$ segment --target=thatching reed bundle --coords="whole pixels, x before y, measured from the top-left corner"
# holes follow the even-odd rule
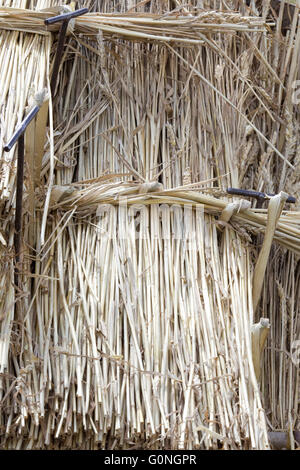
[[[132,183],[99,183],[85,184],[83,189],[75,189],[80,185],[74,182],[71,186],[63,187],[53,187],[52,194],[52,209],[72,210],[82,216],[96,213],[101,204],[126,204],[130,205],[139,204],[145,205],[154,204],[172,204],[193,206],[202,205],[205,212],[219,217],[221,226],[223,220],[222,216],[227,210],[236,209],[230,212],[230,216],[225,222],[231,220],[242,228],[246,228],[256,234],[264,232],[267,225],[268,215],[266,210],[249,209],[249,205],[243,205],[241,201],[235,205],[208,195],[199,193],[199,188],[191,191],[189,187],[162,191],[157,183],[136,184]],[[274,239],[297,254],[300,255],[300,212],[292,211],[285,211],[277,221],[274,235]],[[213,188],[206,190],[213,193]]]
[[[251,188],[270,193],[299,195],[299,112],[293,101],[293,82],[300,78],[297,66],[300,44],[298,17],[295,12],[286,36],[281,35],[282,12],[275,26],[269,3],[251,2],[251,9],[243,2],[194,2],[190,7],[177,2],[124,3],[125,12],[117,12],[117,2],[82,2],[78,6],[93,5],[95,12],[76,20],[66,48],[57,90],[49,105],[49,122],[35,126],[47,135],[38,173],[30,157],[37,130],[26,136],[28,165],[25,181],[24,237],[22,271],[23,290],[16,292],[13,283],[14,153],[8,154],[9,168],[1,179],[1,206],[0,391],[1,448],[33,449],[206,448],[269,448],[268,430],[290,430],[292,447],[296,447],[291,431],[299,426],[298,401],[299,376],[293,348],[299,336],[299,249],[300,231],[299,208],[283,207],[284,194],[271,201],[270,210],[227,197],[225,190],[228,186]],[[43,27],[43,18],[58,11],[57,2],[39,2],[34,6],[12,0],[13,13],[0,1],[0,42],[19,51],[19,67],[1,54],[0,69],[9,71],[2,111],[1,138],[4,143],[30,103],[30,97],[49,85],[51,33]],[[22,81],[26,85],[16,101],[11,91]],[[12,24],[23,32],[6,31]],[[37,66],[36,53],[41,54],[41,66]]]
[[[87,36],[97,36],[101,30],[105,39],[119,37],[130,40],[179,42],[185,44],[201,44],[200,33],[208,34],[221,32],[242,32],[265,31],[266,27],[265,21],[259,17],[245,17],[238,13],[232,12],[205,11],[196,15],[189,13],[181,16],[177,13],[160,15],[156,14],[139,13],[109,14],[91,13],[77,19],[72,23],[71,30],[75,33]],[[59,8],[48,8],[41,12],[37,12],[19,9],[0,8],[0,23],[1,29],[5,29],[43,34],[48,30],[57,31],[57,25],[46,28],[43,20],[58,13]]]

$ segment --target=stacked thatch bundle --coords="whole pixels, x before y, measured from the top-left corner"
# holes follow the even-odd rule
[[[286,194],[299,195],[299,109],[295,103],[295,82],[299,77],[300,26],[296,7],[287,29],[281,30],[285,1],[276,12],[269,2],[222,1],[167,1],[125,2],[121,12],[119,2],[79,1],[77,7],[87,6],[93,11],[71,23],[58,85],[54,97],[50,94],[51,47],[55,51],[55,28],[46,29],[42,20],[59,12],[58,2],[49,0],[36,2],[0,0],[0,66],[2,78],[0,152],[1,163],[0,198],[1,221],[0,364],[0,448],[100,449],[149,448],[156,449],[269,448],[268,430],[288,430],[292,448],[296,446],[292,433],[299,425],[298,402],[299,381],[296,342],[299,337],[299,292],[300,210],[285,204]],[[26,133],[26,162],[21,290],[14,287],[14,260],[15,150],[3,155],[2,147],[41,89],[47,88],[49,97]],[[230,186],[280,193],[261,208],[238,198],[231,200],[225,190]]]

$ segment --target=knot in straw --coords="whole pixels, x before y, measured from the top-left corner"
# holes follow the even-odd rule
[[[36,93],[33,99],[33,104],[38,106],[41,107],[44,102],[48,99],[48,92],[47,88],[43,88],[42,90]]]
[[[225,208],[223,210],[220,217],[220,221],[225,222],[229,222],[232,216],[238,212],[249,209],[251,205],[250,201],[242,200],[240,201],[227,204]]]

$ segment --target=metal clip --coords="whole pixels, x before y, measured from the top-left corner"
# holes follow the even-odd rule
[[[18,140],[17,170],[16,187],[16,201],[15,224],[14,242],[15,256],[15,284],[19,287],[18,277],[19,273],[18,265],[20,261],[20,257],[22,234],[22,208],[23,194],[24,172],[24,134],[28,126],[37,114],[41,106],[35,105],[21,123],[8,143],[4,147],[4,151],[9,152]]]
[[[257,191],[251,190],[247,190],[236,188],[227,188],[226,192],[229,194],[234,195],[238,195],[248,197],[253,197],[261,201],[264,201],[275,195],[273,194],[269,194]],[[296,198],[292,196],[289,196],[286,201],[288,203],[296,203]]]
[[[83,8],[72,12],[71,12],[48,18],[44,20],[45,25],[49,25],[57,23],[62,22],[60,29],[57,47],[53,68],[50,85],[51,91],[51,95],[54,96],[61,59],[62,58],[65,41],[66,34],[68,26],[69,21],[74,18],[82,15],[88,12],[88,8]]]

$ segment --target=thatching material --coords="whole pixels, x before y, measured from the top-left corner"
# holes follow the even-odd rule
[[[95,213],[100,205],[109,204],[137,205],[162,204],[175,204],[181,206],[195,206],[202,205],[205,212],[220,217],[220,227],[226,224],[222,216],[230,204],[225,201],[200,193],[196,190],[190,192],[188,187],[169,190],[163,191],[151,188],[151,184],[144,188],[148,184],[120,183],[93,183],[85,184],[83,189],[75,189],[81,185],[77,183],[64,187],[53,187],[52,191],[51,204],[52,209],[72,210],[81,217]],[[251,232],[257,234],[266,232],[265,243],[261,251],[261,255],[259,259],[256,277],[263,281],[265,269],[273,239],[296,253],[300,255],[300,212],[292,211],[286,212],[280,217],[285,199],[281,194],[271,198],[269,214],[264,211],[250,210],[248,204],[245,208],[241,203],[237,205],[237,212],[230,217],[231,221],[237,224],[241,229],[246,228]],[[260,296],[258,293],[255,302],[255,307]],[[207,190],[213,193],[213,189]],[[281,205],[278,206],[277,199]]]
[[[252,304],[251,273],[249,254],[234,233],[225,233],[221,251],[218,246],[217,228],[199,207],[197,212],[155,205],[142,211],[138,239],[136,233],[134,213],[121,205],[119,209],[112,206],[108,213],[71,223],[72,212],[63,217],[55,217],[51,225],[51,236],[40,255],[39,270],[44,275],[37,279],[31,304],[22,311],[25,328],[22,341],[24,367],[19,372],[19,383],[14,400],[15,409],[10,407],[12,397],[7,395],[4,409],[21,417],[17,422],[7,416],[6,436],[17,435],[7,440],[7,446],[37,447],[52,446],[93,448],[97,446],[123,448],[135,445],[153,448],[192,448],[217,446],[218,441],[226,448],[239,448],[249,441],[250,447],[263,448],[267,446],[266,428],[252,362],[250,337]],[[28,437],[24,437],[28,420],[32,422]],[[45,431],[35,435],[42,421]],[[185,229],[182,233],[181,222],[185,220]],[[33,346],[31,337],[38,342]]]
[[[3,31],[0,36],[0,45],[1,55],[0,59],[2,72],[1,77],[1,95],[0,99],[1,117],[0,151],[1,171],[0,188],[2,200],[11,197],[11,190],[14,185],[14,178],[13,161],[15,149],[8,153],[3,152],[4,145],[12,135],[17,125],[22,119],[25,110],[32,105],[36,92],[40,90],[47,85],[46,80],[50,60],[51,38],[14,32],[9,32]],[[45,126],[43,126],[43,133],[45,136]]]
[[[296,14],[287,37],[280,37],[280,21],[274,31],[218,33],[187,32],[181,24],[165,34],[180,39],[184,33],[205,43],[187,48],[165,42],[129,43],[100,31],[104,20],[111,27],[112,16],[90,14],[94,17],[95,40],[74,33],[67,47],[54,107],[54,130],[50,105],[49,135],[42,164],[41,187],[36,189],[35,222],[30,241],[30,225],[25,229],[23,260],[23,292],[14,292],[12,240],[13,179],[1,198],[3,223],[1,246],[1,335],[1,448],[17,448],[269,448],[267,429],[295,429],[298,424],[298,367],[292,360],[293,344],[299,333],[299,210],[282,211],[273,237],[285,248],[273,248],[256,315],[253,308],[253,275],[267,221],[267,210],[233,205],[223,190],[228,186],[247,187],[272,193],[283,191],[296,196],[299,186],[299,113],[292,100],[292,83],[298,76],[299,31]],[[262,24],[274,20],[267,6],[260,11],[260,2],[252,2],[252,11],[241,1],[230,3],[229,17],[234,9]],[[264,354],[260,337],[258,358],[253,353],[253,326],[262,317],[269,318],[271,326]],[[137,9],[149,8],[151,13],[169,22],[172,5],[150,1]],[[137,18],[149,22],[149,15],[129,13],[136,22],[128,26],[130,39],[136,39]],[[182,18],[204,12],[176,4]],[[115,10],[114,2],[93,2],[96,10]],[[218,2],[203,1],[202,8],[218,8]],[[119,195],[125,192],[127,208]],[[13,310],[16,295],[20,309]],[[25,181],[27,194],[29,186],[28,175]]]
[[[91,13],[78,18],[72,24],[72,30],[76,34],[82,34],[86,36],[97,36],[101,31],[105,39],[122,38],[137,41],[150,41],[177,42],[185,44],[202,44],[200,33],[209,34],[213,33],[266,31],[265,21],[258,17],[245,17],[235,12],[221,12],[213,11],[200,12],[196,15],[187,12],[184,16],[177,13],[161,15],[156,14],[140,14],[135,12],[122,14],[109,14]],[[37,12],[19,9],[0,8],[0,28],[33,33],[44,34],[48,31],[58,31],[58,26],[45,27],[44,20],[49,17],[58,15],[57,8],[48,8],[44,11]]]

